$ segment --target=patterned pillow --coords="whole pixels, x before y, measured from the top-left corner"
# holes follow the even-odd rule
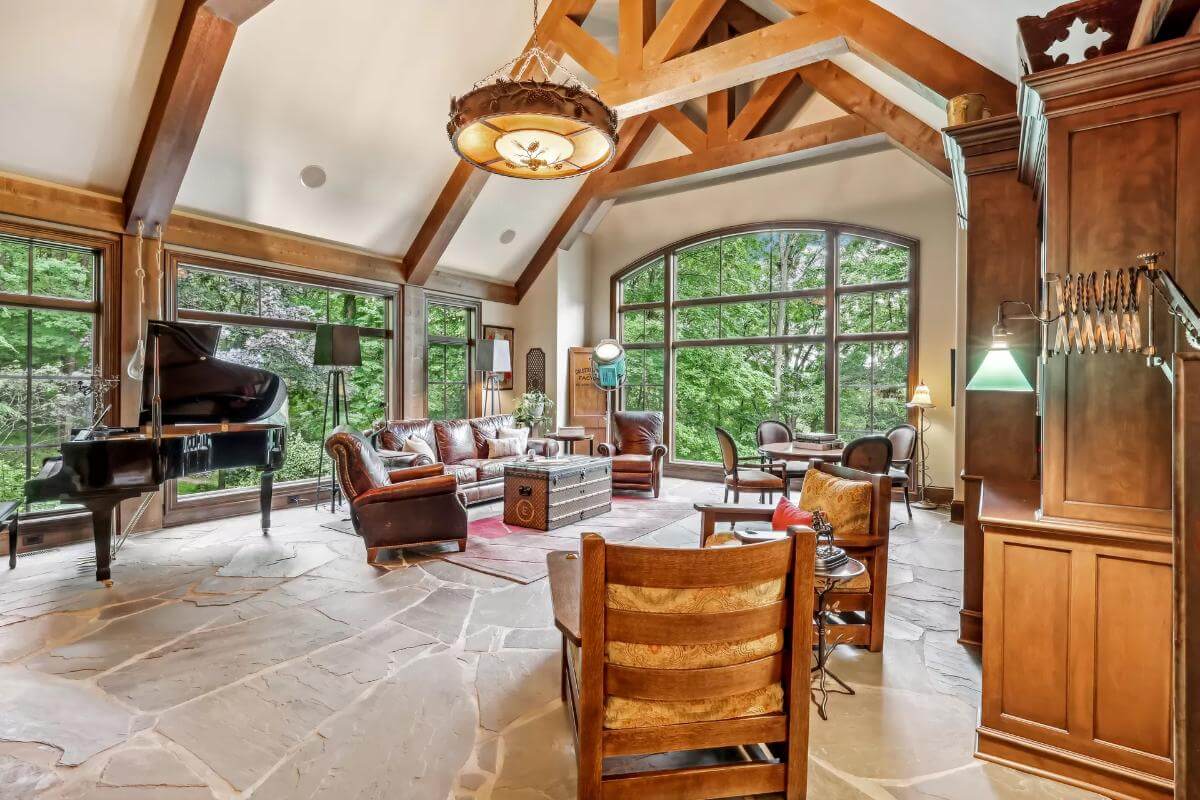
[[[497,439],[488,439],[488,458],[496,458],[516,456],[521,455],[524,449],[521,440],[517,438],[499,438]]]
[[[839,478],[816,469],[810,469],[806,474],[801,493],[800,507],[807,511],[823,511],[836,536],[846,536],[869,535],[872,489],[871,482]]]
[[[524,451],[527,445],[530,433],[529,428],[512,428],[502,427],[498,429],[496,438],[501,439],[515,438],[520,440],[522,452]]]

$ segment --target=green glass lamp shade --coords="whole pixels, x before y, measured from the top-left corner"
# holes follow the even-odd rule
[[[991,348],[979,368],[965,387],[969,391],[1033,392],[1034,388],[1018,366],[1011,352],[1006,346]]]

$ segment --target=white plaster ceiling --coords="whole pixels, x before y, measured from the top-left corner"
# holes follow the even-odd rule
[[[404,253],[456,162],[443,130],[450,98],[516,54],[528,36],[530,0],[277,0],[239,30],[179,197],[179,206],[201,212],[321,237],[388,254]],[[0,170],[118,194],[123,189],[182,0],[0,0]],[[513,282],[569,200],[578,181],[531,183],[495,178],[489,181],[442,260],[443,267]],[[875,0],[880,5],[1014,81],[1016,77],[1015,17],[1056,7],[1056,0]],[[845,55],[838,63],[931,125],[941,125],[943,111],[854,55]],[[599,0],[584,27],[614,49],[618,0]],[[328,183],[316,190],[302,187],[298,175],[310,163],[327,171]],[[780,19],[784,13],[770,0],[746,0],[764,15]],[[666,141],[647,150],[667,157],[682,152],[677,143]],[[499,235],[509,228],[517,234],[511,244],[501,244]],[[670,1],[659,0],[660,15]]]

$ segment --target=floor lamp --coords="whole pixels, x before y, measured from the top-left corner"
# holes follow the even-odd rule
[[[606,398],[605,431],[606,441],[612,442],[612,415],[615,407],[614,396],[626,385],[626,354],[624,348],[614,339],[602,339],[591,353],[591,370],[593,384],[605,393]]]
[[[500,374],[512,372],[512,366],[510,342],[503,339],[484,339],[477,344],[475,370],[484,373],[483,398],[484,414],[491,415],[500,414]]]
[[[315,504],[319,508],[322,487],[323,465],[325,454],[324,444],[327,433],[330,429],[327,424],[332,406],[332,430],[336,428],[349,418],[345,378],[346,370],[361,365],[361,352],[358,328],[350,325],[323,325],[317,325],[314,353],[314,366],[329,368],[326,383]],[[340,492],[336,478],[336,465],[331,464],[330,513],[334,512],[340,501]]]
[[[930,427],[926,419],[926,411],[935,408],[929,388],[924,382],[919,382],[913,393],[911,400],[906,404],[908,408],[916,408],[919,413],[918,440],[920,475],[920,498],[914,505],[920,508],[929,509],[937,508],[938,504],[930,501],[927,496],[928,482],[927,449],[925,441],[925,433]]]

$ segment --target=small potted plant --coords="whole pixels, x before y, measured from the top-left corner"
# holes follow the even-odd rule
[[[516,423],[529,427],[532,435],[536,436],[540,425],[551,423],[554,404],[543,392],[527,392],[521,396],[513,412],[513,416]]]

